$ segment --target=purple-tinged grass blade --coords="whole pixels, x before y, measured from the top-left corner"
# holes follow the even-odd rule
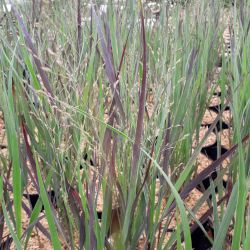
[[[230,156],[235,153],[236,149],[238,148],[238,144],[233,145],[230,149],[214,162],[205,169],[199,174],[183,188],[183,190],[180,194],[181,197],[183,198],[187,197],[188,194],[200,183],[206,178],[212,174],[216,169],[219,165],[220,166],[223,161]],[[246,143],[247,142],[249,138],[249,134],[248,134],[242,139],[242,143]]]
[[[210,207],[201,217],[199,220],[199,221],[202,225],[212,214],[213,212],[213,207]],[[230,195],[230,193],[225,194],[217,203],[217,207],[218,206],[224,201],[228,199]],[[190,230],[191,234],[200,226],[196,223],[194,223],[194,224],[190,226]],[[176,248],[176,246],[177,242],[175,242],[170,249],[171,250],[177,249]],[[183,232],[182,234],[182,241],[183,239]]]
[[[108,156],[111,148],[112,130],[111,132],[110,128],[107,128],[105,131],[103,142],[103,148],[106,155],[107,156]],[[115,99],[113,98],[110,108],[109,113],[108,125],[113,126],[114,124],[115,119],[116,115],[116,111],[114,110],[115,104]],[[118,71],[116,75],[116,78],[119,79],[119,76],[124,59],[126,49],[129,36],[130,32],[130,29],[123,49],[122,55],[121,57],[119,66]],[[116,182],[117,188],[121,191],[121,187],[120,190],[119,187],[120,187],[118,182]],[[103,167],[101,174],[102,177],[103,175],[104,169]],[[124,197],[122,199],[122,203],[125,204]],[[122,195],[122,193],[123,192],[119,192],[120,195]],[[117,87],[119,88],[119,81]],[[102,164],[103,166],[106,164]]]
[[[85,227],[84,229],[85,223],[85,219],[84,212],[81,212],[80,217],[80,223],[79,227],[80,225],[79,236],[79,248],[80,250],[84,249],[84,244],[86,235],[85,234]]]
[[[88,196],[87,198],[88,202],[90,221],[90,237],[91,249],[96,249],[97,247],[97,240],[95,234],[94,228],[95,222],[95,213],[96,213],[94,208],[94,204],[96,191],[95,186],[96,188],[97,174],[98,173],[94,172],[93,177],[91,181],[91,185],[89,189]]]
[[[106,41],[108,52],[109,53],[111,62],[114,67],[114,60],[112,47],[111,38],[110,29],[107,21],[106,14],[103,16],[105,17],[104,22],[105,31],[107,32],[105,32],[106,36]],[[115,67],[114,68],[115,70]]]
[[[77,55],[78,59],[80,58],[80,54],[82,49],[82,33],[81,16],[81,5],[80,0],[77,0]]]
[[[188,75],[186,76],[191,76],[193,68],[193,66],[195,62],[196,56],[197,58],[198,50],[194,48],[192,48],[191,54],[189,60]]]
[[[118,84],[118,80],[116,77],[115,69],[113,64],[112,63],[110,52],[105,42],[105,40],[101,25],[100,20],[96,13],[94,8],[92,4],[92,8],[93,16],[96,22],[97,28],[97,32],[99,36],[101,44],[103,54],[103,58],[105,65],[105,69],[107,77],[108,77],[115,101],[116,104],[120,113],[123,123],[125,120],[125,115],[119,94],[117,86]]]
[[[130,27],[130,29],[127,36],[125,43],[125,45],[123,47],[122,55],[120,61],[117,73],[116,74],[116,79],[120,80],[119,79],[119,77],[122,66],[124,61],[125,55],[126,50],[129,36],[131,29]],[[114,98],[112,101],[111,107],[109,113],[110,115],[111,113],[112,111],[113,113],[114,103],[115,105],[114,100]],[[117,85],[118,91],[119,89],[119,80]]]
[[[66,186],[68,194],[68,196],[72,198],[72,201],[73,199],[76,206],[77,206],[78,210],[83,211],[83,209],[81,199],[79,194],[76,189],[71,186],[66,179]]]
[[[168,169],[170,154],[171,154],[170,149],[170,144],[169,146],[170,140],[171,124],[171,115],[169,111],[168,118],[168,124],[167,126],[165,135],[164,140],[161,151],[161,154],[163,154],[163,159],[162,168],[164,172],[168,175]]]
[[[106,156],[108,156],[111,148],[112,131],[111,131],[108,127],[105,132],[104,138],[103,140],[103,144],[104,154],[105,152]],[[110,109],[111,113],[109,113],[109,116],[108,125],[113,126],[115,117],[115,113],[111,111],[114,107],[115,103],[113,102],[112,101],[111,107]]]
[[[108,127],[105,132],[103,143],[103,147],[106,155],[108,155],[111,147],[111,135],[112,133],[110,129]],[[110,108],[109,113],[109,117],[108,124],[111,126],[115,125],[114,124],[114,120],[116,115],[116,111],[114,110],[115,104],[115,99],[113,98]],[[125,44],[123,48],[123,50],[119,65],[118,71],[116,75],[116,79],[119,79],[119,76],[124,59],[125,55],[125,53],[129,36],[130,32],[130,30],[129,30]],[[119,83],[118,81],[117,88],[119,88]]]
[[[2,242],[2,239],[4,231],[4,225],[5,223],[4,216],[2,208],[2,205],[0,208],[0,242]],[[10,161],[7,172],[6,181],[8,181],[10,177],[11,173],[11,167],[12,165]],[[3,190],[3,199],[7,200],[6,199],[6,195],[8,190],[7,189],[7,185],[4,185]]]
[[[48,77],[46,73],[43,68],[41,61],[38,56],[38,54],[33,44],[32,40],[28,31],[25,25],[21,16],[17,10],[12,0],[10,0],[12,10],[13,9],[14,14],[17,19],[23,33],[25,41],[31,53],[35,63],[40,76],[43,84],[49,95],[49,98],[52,104],[54,105],[54,95],[51,88]]]
[[[120,72],[123,64],[126,50],[129,36],[130,32],[130,30],[129,30],[125,44],[122,51],[122,54],[118,70],[116,75],[116,79],[119,79]],[[114,122],[115,111],[114,110],[115,104],[115,100],[113,99],[110,107],[109,114],[109,119],[108,124],[112,126],[113,126]],[[105,145],[104,149],[108,149],[110,147],[106,147],[107,143],[110,141],[111,137],[111,132],[109,128],[107,128],[105,132],[104,141],[103,145]],[[119,81],[117,86],[118,88],[119,86]]]
[[[46,228],[41,224],[40,220],[44,218],[46,216],[44,215],[37,218],[37,220],[27,227],[22,236],[23,237],[25,236],[29,229],[35,225],[41,232],[41,233],[45,235],[44,236],[50,240],[51,240],[50,234]],[[30,218],[31,215],[31,211],[24,202],[22,202],[22,206],[25,211]]]
[[[210,207],[201,217],[199,220],[202,224],[208,219],[208,217],[212,215],[213,211],[213,207]],[[225,194],[217,203],[217,207],[221,205],[223,203],[221,202],[227,201],[230,196],[231,192],[230,194],[229,192]],[[195,230],[198,226],[199,225],[195,224],[193,225],[192,225],[190,229],[191,233],[194,231],[195,231]]]
[[[100,38],[101,45],[103,54],[103,58],[105,65],[106,73],[111,85],[111,87],[115,87],[113,85],[116,81],[117,80],[116,78],[114,66],[112,63],[111,55],[110,54],[107,45],[106,45],[104,36],[101,25],[100,20],[93,6],[92,5],[92,10],[93,14],[97,27],[97,31]]]
[[[39,222],[39,220],[36,221],[38,222],[34,225],[50,240],[51,240],[50,234],[46,228]],[[9,181],[5,177],[4,183],[7,191],[7,186],[8,187],[8,191],[9,190],[13,192],[13,188]],[[31,215],[31,211],[24,202],[22,202],[22,206],[25,211],[30,218]],[[23,234],[22,236],[23,238],[26,233],[27,233],[28,229],[28,227]]]
[[[79,226],[79,248],[80,250],[83,249],[86,237],[85,228],[85,217],[80,196],[75,188],[74,188],[69,184],[67,180],[66,181],[66,186],[68,194],[69,202],[71,209],[72,213],[78,218]]]
[[[209,128],[204,137],[205,138],[212,132],[215,127],[221,116],[223,111],[224,111],[224,107],[218,114],[217,116]],[[158,230],[161,224],[165,217],[169,215],[173,210],[176,206],[176,202],[174,201],[170,206],[168,210],[163,214],[159,222],[158,221],[157,230]],[[191,155],[191,158],[196,158],[201,149],[204,142],[197,146],[197,148],[194,153],[192,157]],[[186,197],[180,195],[182,199],[185,199]],[[229,153],[228,157],[230,155],[230,151],[227,151],[227,155]],[[229,103],[225,103],[225,106],[227,105]],[[191,189],[191,190],[196,187],[196,186]],[[215,168],[218,166],[217,164]],[[217,159],[220,160],[220,159],[221,158]],[[221,164],[219,163],[218,163],[219,165]],[[200,182],[197,184],[198,185]],[[182,190],[184,190],[183,188]],[[199,149],[199,152],[198,151]]]
[[[147,68],[147,57],[146,59],[147,53],[146,38],[145,33],[144,20],[143,11],[141,6],[140,14],[141,22],[141,34],[142,38],[143,56],[143,71],[141,87],[139,94],[139,108],[137,120],[137,124],[135,137],[135,141],[133,147],[132,166],[131,177],[133,178],[138,175],[136,174],[137,170],[137,166],[140,154],[140,147],[143,129],[143,121],[145,109],[146,93],[147,84],[146,80]]]
[[[185,185],[181,193],[180,192],[180,197],[183,199],[185,199],[192,190],[206,178],[212,174],[216,169],[217,167],[221,165],[224,160],[235,153],[236,149],[238,148],[238,144],[236,144],[233,146],[225,153],[219,158],[211,164],[208,167],[198,174],[195,178]],[[174,202],[170,207],[168,210],[167,215],[171,213],[176,206],[176,202]],[[242,143],[246,143],[247,142],[249,138],[249,134],[248,134],[242,139]]]
[[[39,191],[38,182],[38,180],[36,168],[36,164],[29,144],[27,130],[23,121],[22,122],[22,130],[24,138],[24,140],[28,157],[28,158],[30,162],[31,167],[33,171],[33,175],[29,170],[30,176],[31,178],[33,183],[37,189],[37,191]],[[28,167],[27,168],[28,170]]]
[[[131,213],[131,217],[133,217],[135,210],[139,200],[139,197],[149,177],[151,165],[152,165],[152,159],[154,151],[155,146],[155,142],[154,142],[151,149],[150,156],[151,157],[149,161],[147,166],[145,175],[142,183],[137,193],[136,194],[136,198],[135,196],[134,202],[132,206]]]
[[[122,55],[120,61],[117,74],[116,77],[118,79],[119,79],[119,75],[122,67],[122,63],[123,65],[126,50],[129,36],[130,35],[131,27],[130,29],[127,36],[125,43],[123,47]]]
[[[125,200],[121,185],[120,185],[119,181],[116,181],[116,187],[118,191],[119,195],[118,194],[119,200],[120,210],[123,211],[125,211]]]
[[[94,225],[95,215],[93,202],[94,198],[94,193],[92,193],[92,189],[91,187],[87,193],[87,197],[89,212],[89,223],[90,241],[90,249],[97,249],[97,243],[94,230]]]

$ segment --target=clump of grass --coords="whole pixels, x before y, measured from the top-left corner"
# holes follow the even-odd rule
[[[140,246],[146,249],[180,249],[183,243],[186,249],[192,249],[191,234],[197,225],[205,231],[202,224],[211,214],[214,219],[214,238],[210,239],[215,249],[221,249],[233,220],[235,224],[232,245],[236,250],[242,245],[246,247],[249,241],[248,198],[249,126],[249,79],[247,59],[249,45],[249,5],[242,0],[238,6],[234,5],[231,10],[231,55],[227,58],[223,56],[222,34],[227,24],[221,22],[225,1],[188,1],[184,4],[179,3],[173,6],[164,2],[160,3],[160,11],[156,17],[141,2],[125,1],[120,4],[107,3],[107,12],[101,13],[103,3],[88,5],[79,0],[73,4],[69,1],[61,0],[49,2],[42,1],[37,6],[30,4],[12,5],[12,11],[1,18],[1,33],[0,108],[3,114],[6,133],[8,151],[7,155],[1,154],[1,213],[17,248],[27,248],[34,227],[51,240],[54,249],[60,249],[63,243],[73,249],[135,249]],[[202,172],[194,177],[197,169],[197,158],[206,140],[216,127],[227,105],[231,107],[233,119],[232,136],[234,145]],[[227,102],[203,138],[199,140],[199,133],[203,116],[213,92],[219,86],[221,90],[221,99]],[[217,170],[217,178],[190,211],[186,208],[184,200],[196,186]],[[212,205],[199,220],[194,216],[198,209],[211,196]],[[29,184],[37,191],[36,201],[29,208],[26,202]],[[222,55],[222,67],[216,83],[211,82],[220,51]],[[221,183],[226,171],[231,181],[231,187],[223,191]],[[48,229],[41,224],[39,215],[43,208],[49,225]],[[30,219],[28,228],[22,229],[22,210]],[[225,169],[219,167],[225,159],[231,157]],[[1,223],[0,236],[2,240],[4,223]],[[218,196],[213,190],[218,185]],[[194,141],[200,141],[194,148]]]

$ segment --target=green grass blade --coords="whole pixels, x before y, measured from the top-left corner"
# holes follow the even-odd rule
[[[228,230],[230,223],[235,212],[236,207],[237,203],[235,201],[237,200],[238,196],[238,191],[239,185],[240,184],[236,183],[233,188],[228,204],[227,209],[221,222],[219,227],[218,232],[215,239],[214,238],[214,243],[213,250],[221,250],[223,246],[223,244],[225,240],[226,234]]]
[[[8,229],[9,229],[12,236],[15,244],[15,248],[18,250],[22,250],[22,247],[20,242],[18,238],[18,236],[15,232],[8,215],[6,208],[5,202],[3,196],[3,180],[1,175],[0,178],[0,203],[3,211],[4,217],[5,218]]]
[[[46,216],[48,222],[51,235],[52,243],[53,247],[57,250],[57,249],[60,250],[62,249],[61,246],[58,236],[56,225],[54,220],[54,216],[52,211],[51,208],[47,194],[46,190],[45,189],[38,161],[36,159],[36,164],[38,179],[40,190],[40,194],[42,201],[43,202]]]

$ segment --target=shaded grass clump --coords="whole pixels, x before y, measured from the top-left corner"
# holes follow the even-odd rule
[[[20,5],[12,4],[12,11],[1,16],[0,75],[0,106],[7,136],[7,154],[1,154],[1,226],[0,235],[2,243],[5,222],[17,249],[27,248],[33,228],[37,227],[52,243],[54,249],[62,249],[62,243],[73,249],[134,249],[141,247],[148,249],[181,249],[183,243],[186,249],[192,249],[192,233],[199,226],[215,249],[222,249],[232,221],[235,221],[232,245],[235,250],[242,245],[247,247],[249,240],[248,200],[249,132],[249,79],[247,59],[249,45],[249,5],[243,1],[227,10],[233,15],[229,18],[231,54],[225,58],[222,35],[228,23],[223,22],[224,1],[190,1],[172,6],[164,2],[160,3],[160,11],[156,15],[140,2],[126,1],[118,5],[98,3],[89,5],[80,0],[73,2],[62,0]],[[218,131],[223,111],[230,107],[232,114],[232,147],[217,154],[212,164],[196,175],[198,154],[205,151],[203,146],[210,134]],[[203,116],[212,96],[219,86],[222,106],[217,110],[217,118],[211,123],[205,136],[200,140],[200,128]],[[217,173],[207,189],[190,211],[183,201],[199,184],[215,172]],[[209,216],[213,217],[213,238],[209,237],[204,226]],[[195,216],[200,206],[207,201],[210,205],[199,221]],[[21,226],[24,211],[29,216],[29,225],[26,229]],[[48,221],[48,229],[41,222],[40,210],[43,210]],[[221,70],[215,75],[219,53],[222,53]],[[223,187],[223,178],[226,173],[229,183]],[[222,163],[228,157],[231,161],[222,169]],[[37,194],[29,194],[31,185]],[[220,151],[219,139],[215,150]],[[32,203],[31,197],[36,197],[36,201]],[[26,198],[30,199],[29,207]]]

